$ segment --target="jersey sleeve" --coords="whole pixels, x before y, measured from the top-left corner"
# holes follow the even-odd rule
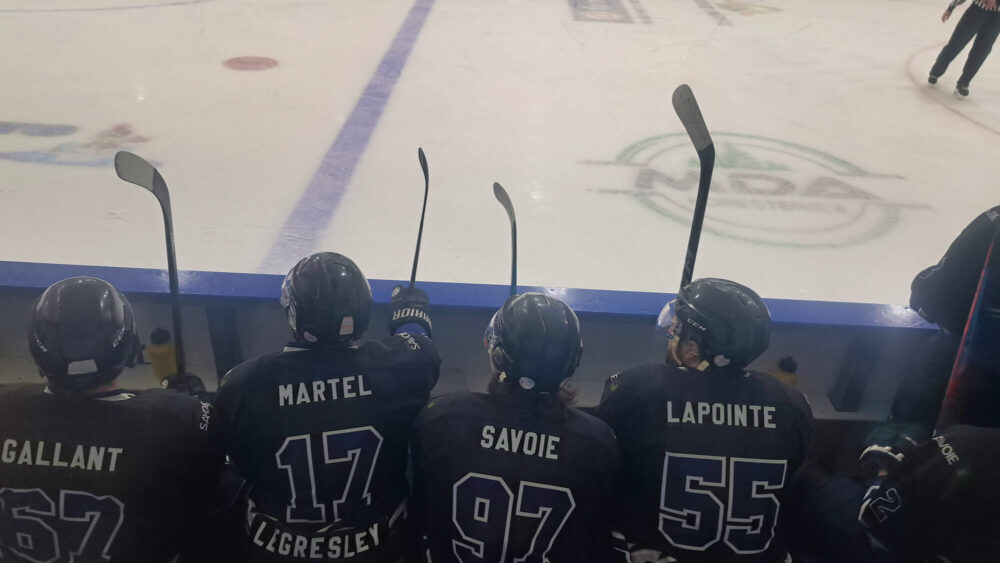
[[[436,385],[439,376],[441,360],[435,345],[428,337],[418,334],[402,332],[378,342],[388,352],[388,360],[394,371],[402,378],[406,380],[407,387],[420,391],[425,400],[429,397],[431,389]]]
[[[989,246],[1000,226],[1000,205],[983,213],[975,219],[956,237],[939,263],[920,272],[914,279],[911,285],[910,307],[919,312],[924,318],[954,333],[961,332],[970,309]]]
[[[241,455],[239,451],[239,441],[236,435],[236,416],[241,395],[253,371],[255,361],[251,360],[240,364],[232,368],[225,376],[217,392],[214,403],[215,421],[215,426],[224,446],[225,450],[235,465],[239,468]]]
[[[651,364],[622,371],[609,377],[605,383],[600,403],[593,413],[608,424],[616,434],[620,435],[629,431],[628,427],[630,422],[635,416],[636,407],[644,398],[644,389],[652,371]]]
[[[799,438],[799,452],[801,452],[799,460],[799,466],[805,460],[815,429],[815,423],[811,407],[805,395],[797,389],[791,388],[789,391],[790,400],[795,407],[799,422],[797,426]]]

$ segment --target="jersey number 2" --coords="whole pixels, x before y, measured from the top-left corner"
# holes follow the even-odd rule
[[[383,439],[380,433],[370,426],[323,432],[323,464],[349,463],[350,470],[341,489],[342,493],[339,499],[332,501],[333,522],[342,520],[341,508],[345,503],[349,506],[356,506],[362,501],[370,503],[369,485]],[[286,521],[290,523],[321,523],[327,521],[326,505],[318,502],[317,498],[311,435],[289,436],[275,455],[278,467],[287,471],[291,490],[291,502],[286,511]]]
[[[783,460],[770,460],[667,453],[664,462],[659,521],[659,530],[668,541],[680,548],[702,551],[722,540],[737,554],[753,554],[766,551],[772,539],[780,505],[774,493],[780,491],[784,484],[787,462]],[[728,502],[724,502],[713,492],[705,487],[724,488],[728,493]]]

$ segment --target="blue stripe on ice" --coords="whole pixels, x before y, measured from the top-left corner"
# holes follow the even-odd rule
[[[304,256],[314,251],[332,219],[341,200],[349,185],[357,165],[385,108],[435,0],[416,0],[405,20],[332,145],[327,152],[306,190],[285,222],[277,239],[273,244],[259,268],[263,272],[283,272]]]

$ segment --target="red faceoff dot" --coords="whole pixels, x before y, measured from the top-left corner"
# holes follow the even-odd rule
[[[229,58],[222,64],[226,67],[234,70],[247,71],[257,71],[270,69],[278,65],[278,61],[267,57],[249,56]]]

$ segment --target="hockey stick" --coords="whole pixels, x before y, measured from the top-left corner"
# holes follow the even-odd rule
[[[414,288],[419,257],[424,221],[429,190],[429,175],[427,162],[422,148],[418,148],[418,157],[425,181],[425,190],[422,210],[415,253],[411,275],[410,288]]]
[[[493,186],[494,194],[496,198],[505,209],[509,219],[511,228],[512,250],[511,283],[510,292],[511,296],[516,295],[517,289],[517,242],[516,219],[513,206],[508,194],[500,184],[495,182]]]
[[[672,98],[673,107],[685,128],[696,150],[700,163],[701,171],[693,218],[682,273],[681,288],[690,283],[693,276],[693,270],[697,254],[715,158],[715,149],[703,117],[693,93],[688,85],[682,84],[675,89]]]
[[[171,208],[168,188],[160,173],[146,160],[130,152],[120,150],[115,157],[115,170],[120,179],[142,187],[153,193],[160,205],[164,220],[170,291],[171,297],[177,374],[182,375],[186,374],[186,368],[181,321],[180,300],[178,276],[175,253]]]
[[[953,366],[935,428],[935,434],[939,434],[953,424],[994,427],[1000,424],[1000,411],[994,406],[999,387],[1000,368],[1000,348],[996,344],[1000,336],[1000,231],[996,232],[990,244]]]

